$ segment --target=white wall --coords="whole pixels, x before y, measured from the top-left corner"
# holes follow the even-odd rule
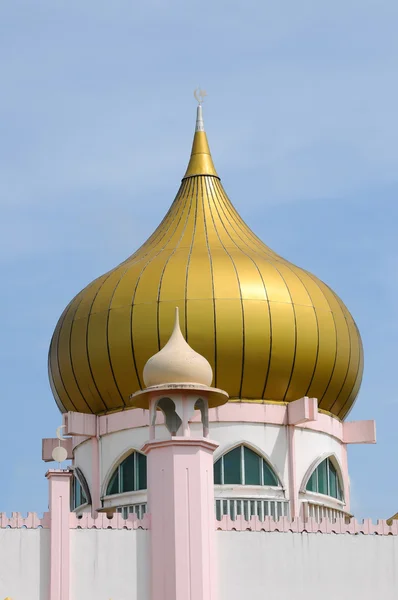
[[[275,425],[259,423],[217,423],[210,423],[210,438],[219,443],[219,447],[215,453],[215,460],[229,449],[233,445],[239,442],[245,442],[252,446],[268,457],[271,463],[275,468],[287,490],[288,488],[288,463],[287,440],[287,428]]]
[[[342,469],[342,444],[335,438],[329,435],[307,429],[296,428],[294,434],[295,438],[296,476],[299,487],[301,487],[304,478],[309,468],[313,463],[317,459],[324,455],[329,455],[333,454]]]
[[[396,600],[398,596],[398,536],[315,534],[216,531],[219,595],[217,600],[240,600],[245,597],[254,600],[286,600],[292,598],[298,600]],[[71,600],[149,600],[149,532],[140,530],[107,530],[86,529],[71,531]],[[9,596],[15,600],[48,600],[49,568],[49,530],[0,529],[0,599]]]
[[[0,598],[10,597],[14,600],[44,600],[48,598],[49,582],[49,553],[50,531],[43,529],[0,529]]]
[[[253,532],[222,532],[218,531],[216,535],[218,552],[219,585],[219,600],[240,600],[245,597],[254,600],[286,600],[292,598],[299,600],[394,600],[398,599],[398,536],[392,536],[275,533]]]
[[[131,449],[140,450],[149,438],[149,427],[141,427],[133,429],[124,430],[106,435],[101,437],[100,442],[101,483],[104,488],[115,465],[115,461],[118,461],[119,457],[131,450]],[[167,429],[163,426],[158,426],[156,429],[158,439],[167,437]]]
[[[210,438],[220,444],[215,453],[215,459],[235,444],[241,442],[246,442],[269,458],[270,462],[275,468],[285,487],[287,498],[289,493],[289,480],[287,427],[276,425],[260,423],[223,423],[218,422],[210,424]],[[297,427],[295,431],[295,459],[296,479],[299,486],[307,471],[314,461],[324,455],[335,454],[340,465],[342,452],[341,442],[327,434]],[[140,450],[149,437],[148,427],[140,427],[124,430],[101,436],[100,444],[101,493],[103,494],[111,473],[121,456],[133,449]],[[75,463],[83,472],[91,489],[92,478],[91,457],[91,441],[87,441],[76,447],[74,452]],[[156,426],[156,437],[160,439],[168,436],[164,426]],[[201,424],[195,423],[190,425],[193,431],[201,432]],[[130,499],[131,503],[144,501],[140,497],[138,500]]]
[[[71,589],[70,596],[71,600],[135,600],[150,600],[149,591],[149,532],[141,530],[104,530],[89,529],[71,531]]]

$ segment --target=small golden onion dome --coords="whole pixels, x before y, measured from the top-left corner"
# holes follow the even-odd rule
[[[175,306],[179,307],[182,318],[182,332],[189,345],[208,360],[214,372],[214,386],[228,391],[231,401],[266,401],[291,402],[303,396],[318,397],[320,408],[344,419],[352,406],[359,390],[363,368],[363,353],[359,332],[347,308],[334,292],[315,276],[285,260],[261,242],[240,217],[227,196],[214,167],[203,125],[202,110],[199,106],[191,158],[176,198],[162,222],[141,248],[120,265],[91,283],[72,300],[60,318],[52,338],[49,355],[49,370],[52,389],[60,410],[99,413],[125,409],[131,394],[145,387],[142,374],[146,362],[166,344],[173,327]]]
[[[163,348],[148,360],[144,367],[143,374],[144,385],[147,387],[157,386],[165,384],[188,383],[203,385],[208,387],[212,384],[213,374],[212,369],[208,361],[202,356],[193,350],[186,341],[181,332],[179,321],[179,310],[177,306],[174,328],[169,340]]]

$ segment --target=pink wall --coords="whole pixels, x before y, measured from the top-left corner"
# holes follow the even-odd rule
[[[279,425],[292,425],[303,428],[326,433],[347,444],[354,443],[376,443],[375,421],[342,422],[333,416],[318,411],[316,398],[302,398],[288,405],[244,402],[229,402],[220,407],[209,410],[209,422],[236,422],[265,423]],[[64,417],[66,428],[66,434],[74,436],[73,445],[77,445],[89,437],[99,436],[123,430],[140,427],[147,427],[149,423],[149,412],[142,409],[132,409],[98,417],[79,413],[67,413]],[[156,424],[164,423],[163,415],[159,412],[156,418]],[[200,422],[200,414],[195,414],[191,422]]]

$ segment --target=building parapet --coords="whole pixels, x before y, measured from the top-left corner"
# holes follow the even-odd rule
[[[304,533],[381,535],[385,536],[389,535],[398,536],[398,520],[378,520],[376,524],[370,519],[365,519],[361,522],[353,518],[330,519],[326,518],[319,520],[312,518],[305,519],[301,518],[290,519],[286,517],[282,517],[276,520],[266,515],[262,521],[257,517],[252,517],[249,521],[240,515],[234,520],[225,514],[221,519],[215,521],[215,530],[224,531],[283,532]],[[89,512],[79,515],[71,511],[69,518],[69,529],[118,529],[135,530],[139,529],[146,530],[150,529],[150,514],[145,514],[141,520],[134,514],[130,514],[128,518],[124,519],[122,513],[115,513],[110,517],[105,513],[99,513],[94,519]],[[29,512],[26,517],[17,512],[13,512],[9,518],[5,513],[0,513],[0,529],[49,529],[51,525],[50,513],[44,513],[43,517],[38,516],[37,513]]]
[[[71,511],[69,519],[70,529],[149,529],[149,515],[144,515],[143,519],[138,519],[135,514],[131,514],[127,519],[123,519],[122,514],[116,513],[109,518],[106,514],[100,514],[94,519],[90,513],[84,513],[79,516],[75,513]],[[44,513],[43,517],[39,517],[37,513],[29,512],[25,518],[22,514],[14,511],[9,518],[5,513],[0,513],[0,529],[51,529],[51,517],[49,512]]]
[[[26,517],[23,517],[21,513],[17,512],[12,512],[11,517],[9,517],[4,513],[0,513],[0,529],[4,529],[8,528],[15,529],[27,529],[50,528],[50,513],[44,513],[43,517],[39,517],[37,513],[29,512]]]
[[[99,513],[95,518],[89,513],[84,513],[78,516],[73,511],[70,515],[70,529],[145,529],[143,530],[149,529],[149,515],[145,514],[142,519],[138,519],[135,514],[130,514],[126,520],[121,513],[114,513],[110,519],[106,513]]]
[[[261,521],[258,517],[254,517],[248,521],[239,515],[234,521],[228,516],[223,516],[221,520],[216,522],[216,529],[220,531],[286,532],[299,533],[349,534],[380,535],[384,536],[391,535],[398,536],[398,521],[393,521],[390,526],[386,520],[378,520],[375,525],[371,519],[364,519],[361,523],[355,519],[337,519],[335,520],[323,519],[319,522],[313,518],[306,520],[300,518],[296,518],[292,520],[286,517],[275,520],[271,517],[266,517]]]

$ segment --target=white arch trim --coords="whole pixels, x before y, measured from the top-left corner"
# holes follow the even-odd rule
[[[92,504],[91,492],[84,474],[80,468],[76,466],[71,466],[70,468],[73,473],[73,478],[78,481],[86,497],[86,502],[76,507],[74,510],[79,510],[82,508]],[[71,488],[71,494],[74,494],[74,489],[75,481],[73,481]]]
[[[114,473],[117,467],[131,454],[135,452],[141,454],[143,454],[140,449],[134,447],[130,447],[126,449],[121,453],[117,457],[109,468],[103,480],[101,487],[101,499],[106,495],[107,488]]]
[[[272,462],[269,456],[265,453],[257,446],[251,442],[244,440],[240,440],[229,445],[223,446],[221,450],[220,446],[215,452],[214,455],[214,463],[218,461],[220,458],[228,453],[232,450],[243,445],[247,447],[264,459],[273,472],[277,478],[279,482],[279,487],[285,492],[285,487],[282,476],[279,471]]]
[[[312,474],[323,461],[329,458],[334,465],[336,469],[337,474],[341,488],[343,491],[343,501],[344,503],[347,496],[347,490],[345,489],[344,480],[342,474],[342,467],[341,463],[339,459],[335,453],[325,453],[317,458],[310,466],[306,472],[302,481],[299,492],[301,493],[305,493],[307,492],[306,488],[309,480]]]

